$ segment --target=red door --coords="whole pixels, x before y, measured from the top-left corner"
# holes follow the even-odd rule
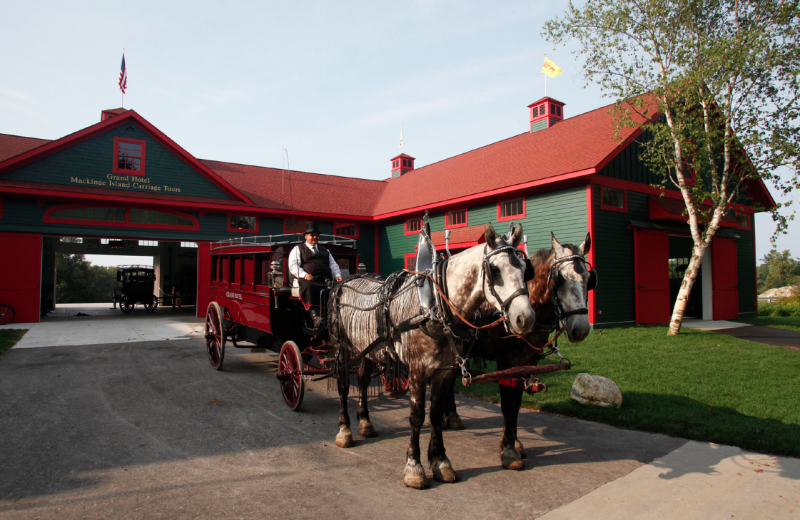
[[[635,256],[636,310],[636,321],[640,324],[655,324],[668,323],[670,318],[669,267],[669,242],[667,233],[636,229],[634,234]]]
[[[739,313],[738,296],[738,271],[736,242],[733,238],[713,238],[711,246],[712,264],[713,320],[727,320],[737,318]]]
[[[38,234],[16,233],[0,233],[0,290],[0,303],[12,306],[15,311],[14,323],[23,323],[38,322],[40,315],[40,291],[42,248],[43,242],[42,235]]]

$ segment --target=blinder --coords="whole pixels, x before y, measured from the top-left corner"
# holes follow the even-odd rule
[[[529,258],[525,258],[524,263],[525,263],[525,267],[524,282],[529,282],[534,278],[535,274],[535,270],[533,265]]]
[[[587,291],[589,291],[593,290],[597,287],[598,281],[598,277],[597,272],[593,269],[592,268],[589,272],[589,279],[587,283]]]

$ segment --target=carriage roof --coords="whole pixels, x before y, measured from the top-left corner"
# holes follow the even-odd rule
[[[211,244],[211,254],[222,254],[242,250],[242,252],[269,252],[283,249],[287,246],[293,247],[304,242],[302,234],[281,234],[279,235],[247,236],[218,241]],[[335,252],[344,253],[349,249],[356,253],[356,239],[332,235],[321,234],[319,243],[327,247],[333,246]]]

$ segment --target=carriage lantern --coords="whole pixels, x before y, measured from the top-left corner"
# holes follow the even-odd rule
[[[360,273],[365,273],[367,272],[366,265],[363,263],[359,263],[357,267],[357,272]]]
[[[270,263],[270,272],[271,284],[273,288],[278,289],[283,286],[283,275],[281,271],[281,261],[275,260]]]

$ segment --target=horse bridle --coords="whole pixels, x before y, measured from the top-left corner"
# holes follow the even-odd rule
[[[558,293],[559,279],[563,278],[560,274],[559,265],[566,262],[577,260],[581,261],[590,276],[587,282],[586,295],[588,305],[588,293],[596,287],[597,281],[597,275],[591,263],[585,259],[584,255],[574,254],[555,259],[552,263],[548,277],[548,286],[555,277],[555,285],[552,289],[551,296],[555,303],[554,307],[559,323],[574,315],[588,315],[589,311],[587,307],[580,308],[569,311],[564,311]]]
[[[501,246],[484,254],[483,258],[482,273],[487,279],[487,284],[492,295],[500,305],[502,315],[505,326],[507,332],[511,332],[509,328],[508,309],[513,299],[522,295],[529,295],[527,287],[527,283],[523,283],[522,288],[516,290],[503,301],[496,291],[489,258],[497,254],[504,252],[508,252],[510,259],[512,254],[517,255],[518,251],[514,246],[507,245]],[[511,265],[520,269],[524,269],[524,264],[518,266],[511,260]]]

